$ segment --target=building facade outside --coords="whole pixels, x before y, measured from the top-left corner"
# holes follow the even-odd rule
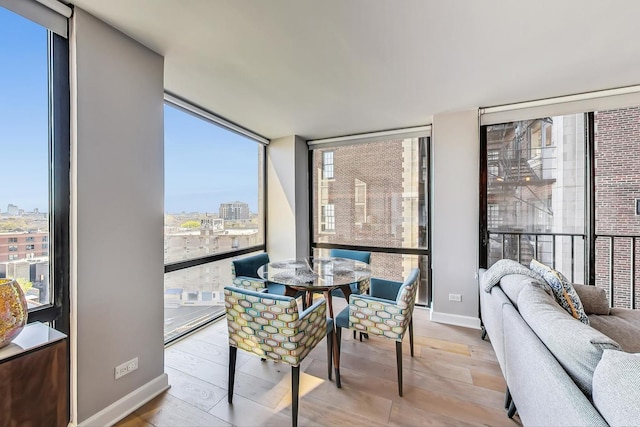
[[[383,248],[402,249],[427,249],[426,231],[428,227],[425,200],[427,176],[424,167],[427,143],[425,138],[407,138],[363,143],[313,150],[313,241],[321,243],[378,248],[371,255],[372,276],[398,281],[402,281],[413,267],[421,267],[421,294],[418,300],[427,304],[428,256],[386,252]],[[329,249],[314,249],[314,256],[328,256]]]
[[[246,220],[250,219],[250,211],[248,203],[237,201],[230,203],[226,203],[220,204],[219,211],[219,215],[221,219],[228,220]]]
[[[487,130],[487,220],[489,231],[497,232],[491,242],[488,265],[503,257],[515,259],[519,256],[522,264],[528,264],[535,251],[533,236],[527,236],[526,232],[575,234],[573,238],[557,236],[555,247],[544,237],[538,237],[537,252],[539,260],[551,265],[555,262],[555,268],[576,283],[586,283],[590,280],[586,277],[587,199],[591,194],[586,165],[586,117],[583,113],[489,126]],[[613,290],[613,307],[630,307],[640,301],[640,266],[640,107],[633,107],[594,112],[594,155],[595,269],[595,285],[604,288],[608,294]],[[513,236],[500,241],[502,232],[522,233],[519,247]]]
[[[609,293],[609,284],[613,270],[614,306],[627,308],[632,306],[633,301],[631,292],[632,284],[640,283],[640,208],[638,203],[640,199],[640,106],[595,112],[595,171],[596,259],[596,285],[602,287]],[[635,309],[640,302],[640,286],[635,286]],[[617,237],[612,240],[611,236],[636,236],[634,237]],[[611,263],[611,250],[613,249],[613,267]]]
[[[0,278],[12,278],[17,280],[23,288],[30,308],[47,304],[51,302],[49,263],[50,243],[48,229],[48,215],[37,211],[27,212],[16,205],[9,204],[6,212],[0,214]]]

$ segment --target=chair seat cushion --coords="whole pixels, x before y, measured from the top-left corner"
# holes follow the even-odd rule
[[[335,322],[337,327],[340,328],[349,328],[349,308],[347,305],[335,318]]]
[[[360,294],[358,284],[356,283],[351,283],[350,285],[351,293],[354,294]],[[341,289],[338,288],[331,291],[332,296],[336,296],[344,298],[344,294]]]
[[[285,295],[286,290],[286,286],[281,284],[271,282],[267,282],[267,287],[268,291],[266,291],[270,294],[281,295]],[[305,292],[303,291],[297,291],[294,297],[296,298],[304,296]]]

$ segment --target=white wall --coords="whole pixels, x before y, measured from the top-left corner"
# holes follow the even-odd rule
[[[70,40],[72,125],[71,193],[71,286],[72,424],[105,425],[167,386],[167,378],[164,371],[163,318],[163,181],[163,58],[81,10],[75,7]],[[135,357],[139,358],[139,369],[118,380],[114,380],[114,367]]]
[[[308,148],[305,140],[296,136],[288,136],[271,141],[267,148],[267,250],[271,260],[293,259],[308,256],[310,251],[308,202],[309,198],[308,169]]]
[[[431,319],[435,321],[479,328],[478,287],[476,275],[478,270],[479,212],[479,126],[477,109],[459,112],[438,114],[434,116],[432,129],[433,135],[432,148],[433,152],[432,193],[432,265],[433,299]],[[461,302],[449,301],[449,293],[459,294],[463,297]]]

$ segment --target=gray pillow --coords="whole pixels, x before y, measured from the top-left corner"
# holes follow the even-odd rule
[[[553,290],[542,280],[538,280],[522,274],[509,274],[501,278],[499,286],[517,309],[517,302],[519,294],[523,289],[531,284],[546,288],[547,292],[551,295]]]
[[[600,363],[596,367],[593,378],[593,402],[597,409],[605,419],[610,426],[628,426],[640,424],[640,385],[640,353],[628,353],[612,350],[604,350]]]
[[[574,289],[578,295],[586,314],[609,315],[610,311],[609,302],[604,289],[599,287],[579,284],[573,284]]]
[[[591,398],[593,373],[602,355],[603,349],[621,349],[618,343],[595,329],[575,319],[556,302],[555,298],[547,293],[544,288],[536,286],[527,286],[520,293],[518,297],[518,308],[522,317],[554,356],[565,370],[587,397]]]
[[[531,270],[542,276],[553,291],[556,301],[569,313],[575,318],[589,326],[589,319],[577,294],[573,286],[563,274],[556,270],[532,258],[530,265]]]

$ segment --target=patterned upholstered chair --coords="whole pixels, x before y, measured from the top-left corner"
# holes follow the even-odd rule
[[[270,262],[269,257],[267,253],[263,253],[232,261],[232,274],[233,286],[258,291],[265,291],[272,294],[281,295],[285,295],[285,287],[284,285],[267,281],[259,277],[257,271],[259,267]],[[297,292],[295,296],[300,297],[304,295],[304,292]]]
[[[337,257],[355,260],[370,264],[371,252],[340,249],[331,249],[329,255],[331,257]],[[352,283],[350,286],[352,294],[360,294],[368,292],[368,288],[360,289],[357,283]],[[332,293],[333,296],[345,297],[341,289],[336,289]],[[363,335],[368,338],[368,335],[361,332],[360,335],[360,341],[362,341]],[[362,281],[361,284],[369,285],[369,281]],[[355,340],[356,337],[356,332],[354,329],[353,334]]]
[[[331,354],[333,338],[333,322],[326,318],[326,303],[324,299],[317,300],[312,306],[300,313],[295,298],[233,287],[224,287],[225,305],[229,336],[229,361],[228,402],[232,404],[235,374],[236,357],[238,348],[258,356],[263,359],[270,359],[278,362],[290,364],[292,368],[292,425],[297,426],[298,411],[300,363],[323,338],[327,336],[328,375],[331,376],[332,360]]]
[[[418,285],[419,269],[414,267],[403,283],[374,278],[371,279],[369,295],[351,295],[349,305],[336,318],[338,350],[339,352],[342,328],[349,328],[361,332],[396,340],[396,349],[397,371],[399,395],[403,396],[402,371],[402,341],[408,326],[409,330],[411,356],[414,356],[413,339],[413,324],[412,317]],[[340,373],[336,371],[336,381],[340,383]]]
[[[363,262],[370,265],[371,252],[360,251],[340,249],[331,249],[329,255],[331,257],[336,257],[350,259]],[[352,283],[350,286],[352,293],[356,294],[360,294],[361,290],[358,288],[358,284]],[[337,290],[332,291],[332,295],[344,297],[343,292],[339,289],[335,289]]]

